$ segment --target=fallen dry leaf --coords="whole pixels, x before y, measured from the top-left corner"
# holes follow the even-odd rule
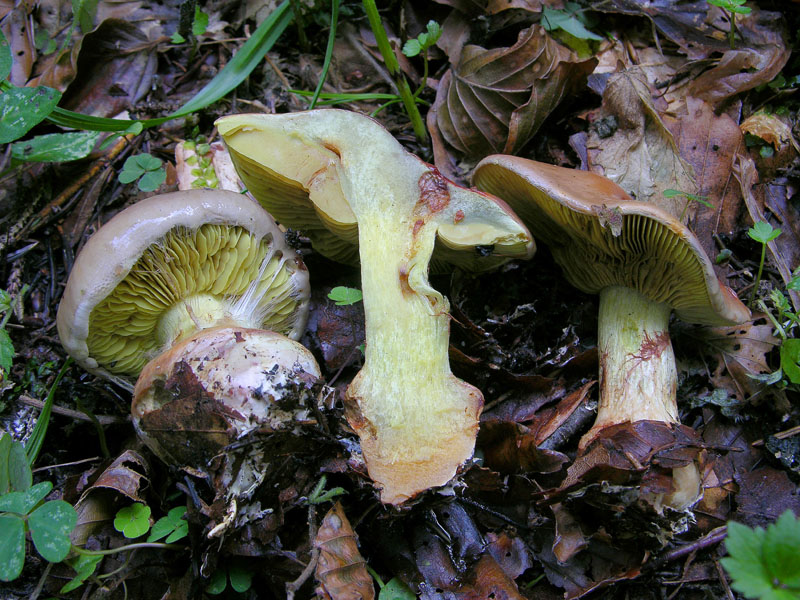
[[[613,119],[617,127],[609,137],[597,126],[591,128],[587,142],[592,170],[612,180],[637,200],[654,203],[677,217],[693,215],[694,207],[681,197],[668,198],[664,196],[664,190],[673,189],[694,194],[696,190],[691,166],[681,156],[676,142],[652,99],[650,87],[643,72],[635,68],[610,76],[603,95],[603,106],[597,119]]]
[[[765,209],[767,193],[770,187],[759,184],[759,175],[755,163],[751,157],[741,153],[737,155],[733,168],[733,173],[739,184],[749,215],[753,222],[765,221],[769,223]],[[793,279],[793,271],[800,262],[800,245],[798,245],[797,228],[787,230],[787,235],[781,235],[767,243],[769,253],[785,285]],[[800,312],[800,293],[793,290],[787,290],[795,310]],[[769,204],[781,206],[788,199],[784,197]],[[778,211],[786,216],[791,213]],[[796,225],[796,220],[792,219],[791,223]]]
[[[715,388],[725,390],[740,404],[764,388],[765,384],[750,376],[755,375],[762,375],[772,371],[768,364],[768,354],[779,346],[779,341],[773,334],[773,328],[765,316],[756,314],[750,322],[730,327],[696,327],[686,331],[698,344],[699,349],[709,352],[708,359],[713,372],[711,380]]]
[[[737,30],[743,39],[737,45],[736,49],[728,48],[714,67],[697,77],[689,88],[689,94],[707,101],[716,107],[732,96],[769,82],[781,71],[788,61],[791,53],[785,21],[780,13],[763,11],[754,6],[751,13],[737,18]],[[715,8],[711,16],[718,15],[719,20],[725,24],[720,26],[725,32],[729,26],[725,22],[721,9]]]
[[[314,541],[314,547],[320,549],[319,557],[315,573],[321,587],[320,594],[323,598],[329,598],[333,600],[371,600],[375,597],[372,579],[366,568],[366,562],[358,550],[357,538],[345,514],[341,503],[336,502],[324,517]]]
[[[458,60],[442,79],[437,93],[433,118],[428,119],[429,128],[438,130],[451,147],[467,158],[476,159],[495,152],[514,153],[522,149],[536,132],[544,120],[570,91],[580,87],[596,63],[596,59],[578,60],[573,52],[558,43],[539,26],[533,26],[520,32],[517,42],[512,47],[487,49],[474,45],[465,46]]]
[[[700,204],[695,205],[696,213],[691,228],[700,241],[707,255],[713,258],[719,250],[712,237],[716,234],[732,234],[740,225],[741,213],[744,209],[741,192],[731,172],[731,166],[737,153],[744,145],[743,137],[737,124],[730,116],[724,113],[717,115],[709,103],[696,98],[686,97],[682,111],[677,116],[675,132],[681,155],[693,167],[698,195],[706,197],[713,209]]]

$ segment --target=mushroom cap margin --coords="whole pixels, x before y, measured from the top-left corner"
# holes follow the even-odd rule
[[[624,285],[636,289],[651,300],[668,303],[685,322],[709,325],[730,325],[748,321],[751,317],[750,311],[730,288],[721,283],[696,236],[676,218],[653,204],[634,200],[612,181],[591,172],[565,168],[513,156],[493,155],[484,159],[477,165],[473,175],[473,184],[504,199],[517,213],[535,236],[549,246],[571,284],[585,292],[596,293],[608,285]],[[660,249],[669,253],[659,255]]]

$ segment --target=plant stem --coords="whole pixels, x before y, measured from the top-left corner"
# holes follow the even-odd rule
[[[140,542],[105,550],[87,550],[73,545],[72,550],[79,554],[90,556],[98,556],[109,555],[121,552],[133,550],[140,548],[150,548],[182,550],[187,550],[187,547],[179,544],[171,544],[156,542]]]
[[[390,75],[394,78],[396,86],[412,125],[415,135],[420,142],[427,142],[427,131],[406,78],[400,70],[398,61],[392,49],[378,11],[375,0],[363,0],[364,7],[378,46]]]
[[[766,244],[765,242],[761,242],[762,246],[760,261],[757,276],[750,296],[749,303],[750,307],[753,306],[762,275],[764,262],[765,262]]]

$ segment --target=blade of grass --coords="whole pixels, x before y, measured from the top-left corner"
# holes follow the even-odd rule
[[[336,29],[338,21],[339,4],[339,0],[332,0],[331,13],[331,22],[328,41],[322,70],[317,87],[312,98],[308,108],[313,110],[318,99],[327,76],[332,56],[334,45]]]
[[[62,378],[73,361],[70,356],[64,363],[52,384],[33,431],[25,444],[25,449],[28,460],[28,464],[32,466],[37,458],[43,444],[49,424],[55,393]]]
[[[146,127],[156,126],[175,118],[181,117],[206,107],[222,98],[244,81],[272,47],[291,21],[294,15],[289,8],[289,1],[285,0],[264,20],[223,69],[185,104],[175,112],[165,117],[140,121]],[[121,119],[100,118],[74,112],[57,107],[48,117],[50,121],[60,126],[99,131],[124,131],[136,121]]]
[[[410,120],[416,136],[419,141],[425,143],[427,139],[427,131],[409,85],[399,66],[397,58],[392,49],[378,11],[375,0],[362,0],[363,5],[378,46],[388,71],[394,79],[397,89]]]

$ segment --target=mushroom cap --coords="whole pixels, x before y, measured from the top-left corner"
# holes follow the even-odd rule
[[[203,470],[216,455],[226,456],[226,468],[231,468],[236,455],[225,448],[250,435],[268,436],[270,432],[293,431],[299,422],[311,418],[316,395],[312,389],[322,376],[312,353],[299,343],[275,332],[239,327],[222,326],[206,329],[179,342],[147,364],[137,380],[131,410],[134,426],[145,444],[166,463],[181,467],[186,465]],[[262,476],[268,466],[261,445],[255,444],[249,452],[260,465]]]
[[[441,176],[437,170],[407,151],[375,120],[362,114],[334,109],[326,109],[286,114],[246,114],[223,117],[216,122],[241,178],[250,192],[280,223],[303,230],[309,237],[316,250],[330,259],[352,264],[358,263],[358,229],[356,215],[350,203],[352,191],[357,188],[376,192],[373,202],[401,202],[412,197],[415,202],[425,203],[436,216],[439,232],[433,261],[450,263],[472,271],[490,270],[511,258],[529,258],[536,249],[525,227],[503,201],[481,192],[461,187]],[[376,197],[387,187],[392,190],[394,198]]]
[[[636,290],[650,300],[667,304],[686,322],[713,325],[730,325],[750,320],[750,312],[731,289],[720,282],[699,241],[689,229],[673,216],[650,203],[635,201],[613,182],[594,173],[560,167],[512,156],[494,155],[481,160],[474,171],[473,182],[478,188],[500,196],[510,204],[536,237],[548,245],[571,284],[587,293],[598,293],[607,286],[625,286]]]
[[[86,370],[106,377],[129,389],[144,364],[176,340],[158,339],[164,313],[178,306],[189,296],[224,302],[232,321],[242,320],[298,339],[305,327],[310,293],[307,269],[289,246],[272,218],[258,204],[238,193],[210,190],[191,190],[150,197],[121,211],[90,238],[75,260],[57,315],[58,334],[65,348]],[[190,305],[185,309],[194,320]],[[183,331],[182,338],[194,331]]]

